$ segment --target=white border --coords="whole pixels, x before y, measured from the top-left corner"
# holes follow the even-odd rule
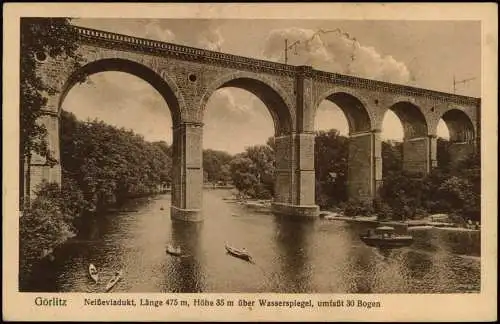
[[[264,320],[277,321],[353,321],[451,321],[496,320],[497,254],[497,172],[497,72],[498,21],[496,5],[492,3],[473,4],[469,3],[411,4],[407,3],[317,4],[161,4],[45,3],[9,3],[4,6],[3,111],[3,231],[3,312],[5,320],[140,320],[182,321],[189,320],[213,321],[217,320],[248,321]],[[482,179],[483,232],[481,236],[482,261],[481,270],[481,294],[393,294],[349,295],[306,294],[300,295],[278,294],[259,294],[258,296],[285,300],[295,298],[306,299],[331,298],[377,300],[382,303],[382,308],[363,309],[353,308],[315,308],[308,310],[277,308],[191,308],[186,312],[182,308],[136,309],[113,307],[83,307],[83,297],[109,297],[109,295],[17,293],[18,235],[18,183],[19,43],[19,20],[21,16],[53,16],[125,18],[203,18],[268,19],[272,18],[295,19],[406,20],[482,20],[482,154],[483,158]],[[69,307],[40,308],[35,306],[33,300],[35,296],[59,296],[69,300]],[[175,296],[185,298],[245,298],[256,299],[257,295],[245,294],[181,294]],[[113,297],[132,297],[166,298],[176,294],[112,294]]]

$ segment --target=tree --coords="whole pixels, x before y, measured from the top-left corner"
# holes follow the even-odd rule
[[[25,191],[24,182],[25,172],[31,172],[24,169],[25,164],[30,165],[32,153],[35,153],[46,159],[49,165],[57,163],[49,150],[47,139],[47,129],[37,121],[43,114],[43,108],[48,101],[43,93],[54,94],[56,90],[43,82],[40,76],[36,74],[37,60],[47,56],[54,57],[64,55],[74,59],[75,68],[79,66],[79,61],[76,51],[76,35],[71,31],[70,19],[66,18],[21,18],[20,79],[20,182],[20,201],[22,209]],[[27,188],[31,187],[28,181]]]
[[[402,143],[398,142],[388,141],[382,141],[382,161],[383,175],[384,177],[393,172],[400,172],[402,169]]]
[[[220,151],[209,149],[203,151],[203,166],[204,172],[207,172],[207,181],[212,182],[225,181],[223,172],[222,167],[231,161],[233,157],[229,153],[222,151]]]
[[[231,181],[231,168],[229,163],[225,163],[221,168],[221,181],[225,184],[226,184]]]
[[[246,157],[244,153],[241,153],[234,158],[230,163],[230,167],[232,180],[237,190],[245,195],[253,197],[256,195],[255,188],[259,182],[255,170],[255,166],[253,162],[250,158]]]
[[[340,202],[347,200],[347,171],[348,149],[348,138],[341,136],[337,130],[333,129],[327,131],[320,131],[316,133],[315,142],[315,159],[316,181],[316,201],[322,207],[330,207]]]
[[[20,246],[19,257],[20,277],[21,281],[29,275],[34,263],[48,253],[57,246],[73,235],[70,225],[65,220],[65,210],[62,203],[64,197],[60,195],[59,184],[43,182],[37,189],[35,198],[28,209],[26,209],[19,221],[19,232]]]
[[[245,152],[238,154],[230,163],[231,176],[234,185],[239,191],[248,196],[255,198],[267,199],[272,197],[274,193],[274,160],[275,162],[274,151],[267,145],[258,145],[245,148]]]
[[[61,115],[61,157],[64,174],[73,181],[81,191],[86,203],[85,208],[91,211],[98,211],[116,203],[120,204],[133,196],[148,195],[157,191],[160,186],[170,183],[171,177],[172,160],[170,155],[171,147],[164,142],[148,143],[140,136],[131,131],[114,127],[97,120],[83,122],[76,119],[74,115],[63,111]]]
[[[437,164],[438,168],[445,171],[449,171],[450,165],[451,160],[449,150],[451,143],[447,140],[443,138],[439,137],[437,140]]]

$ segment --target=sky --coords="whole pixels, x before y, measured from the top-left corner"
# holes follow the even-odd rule
[[[480,98],[481,86],[481,52],[480,23],[472,21],[379,21],[313,20],[266,20],[150,19],[75,19],[72,24],[103,30],[250,57],[280,62],[284,62],[284,38],[288,39],[288,44],[299,43],[289,51],[288,64],[297,65],[310,65],[317,69],[453,93],[453,77],[457,80],[473,79],[456,85],[456,93]],[[83,120],[96,118],[113,125],[133,130],[151,141],[164,140],[171,144],[172,133],[171,129],[172,123],[169,109],[155,89],[146,82],[134,76],[119,72],[105,72],[92,75],[89,83],[74,85],[61,106]],[[236,153],[251,145],[263,144],[274,132],[272,119],[266,107],[258,98],[244,90],[233,88],[225,88],[217,91],[210,97],[204,118],[204,147]],[[346,118],[337,106],[325,100],[319,106],[315,122],[316,130],[338,129],[344,135],[349,134]],[[382,134],[383,139],[401,140],[403,135],[401,123],[394,113],[388,111],[384,119]],[[438,135],[447,138],[449,133],[443,121],[438,126]]]

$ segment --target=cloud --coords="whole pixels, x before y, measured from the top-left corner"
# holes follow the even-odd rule
[[[170,30],[162,27],[157,18],[149,22],[145,27],[144,32],[144,36],[142,37],[146,38],[165,42],[175,42],[175,34]]]
[[[225,41],[222,35],[219,27],[210,26],[202,32],[199,36],[197,40],[198,46],[208,50],[218,51],[222,51],[222,45]]]
[[[292,27],[293,28],[277,29],[273,30],[269,33],[264,46],[263,54],[266,58],[277,61],[284,61],[284,40],[288,39],[288,63],[295,65],[310,65],[317,69],[384,81],[407,84],[411,81],[410,73],[406,65],[389,55],[382,55],[374,48],[360,44],[355,37],[339,29],[331,30],[315,30]]]
[[[245,122],[254,117],[254,115],[261,111],[257,108],[254,107],[261,101],[252,94],[243,90],[231,88],[224,88],[215,92],[211,97],[207,103],[207,109],[205,113],[206,118],[223,121],[225,120],[229,120],[240,123]]]
[[[271,116],[264,104],[254,95],[243,90],[232,88],[223,88],[214,93],[207,104],[207,108],[205,112],[203,121],[205,125],[203,131],[204,143],[204,147],[227,151],[233,154],[243,151],[245,147],[257,144],[258,143],[262,144],[266,142],[268,138],[274,134],[274,124]]]

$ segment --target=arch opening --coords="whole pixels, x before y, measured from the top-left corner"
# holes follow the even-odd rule
[[[274,185],[275,157],[280,155],[275,149],[275,141],[276,129],[280,124],[276,125],[279,118],[272,114],[272,110],[268,108],[269,102],[265,103],[254,91],[244,90],[239,87],[235,87],[236,83],[228,83],[213,92],[204,108],[203,121],[204,125],[203,134],[203,178],[205,188],[220,187],[234,187],[243,195],[249,198],[270,199],[274,196]],[[211,203],[207,201],[211,195],[208,191],[203,202],[204,206]]]
[[[401,170],[408,176],[418,178],[423,176],[428,173],[432,165],[433,158],[431,152],[431,140],[428,135],[428,127],[425,117],[419,107],[409,102],[402,101],[396,103],[389,108],[399,119],[402,125],[403,135],[403,141],[402,145],[397,145],[389,147],[386,144],[386,159],[385,164],[390,164],[384,166],[384,160],[382,163],[382,170],[388,171],[392,166],[395,172]],[[400,161],[397,160],[400,155],[401,157]],[[389,151],[393,154],[387,154]]]
[[[403,141],[405,137],[405,133],[403,123],[396,113],[389,108],[385,113],[382,123],[381,136],[382,175],[382,179],[386,178],[390,173],[402,171],[403,165]]]
[[[428,134],[428,130],[427,123],[423,114],[419,108],[415,105],[409,102],[399,102],[388,108],[393,112],[394,112],[401,122],[403,127],[403,136],[404,140],[408,140],[421,137],[426,137]]]
[[[449,171],[453,170],[458,171],[461,161],[466,159],[475,152],[475,134],[473,125],[470,119],[463,111],[456,109],[447,110],[442,116],[438,127],[438,134],[439,136],[439,125],[447,130],[448,138],[444,138],[438,137],[436,157],[437,161],[437,167],[445,171]]]
[[[447,127],[449,132],[449,138],[450,142],[455,143],[469,143],[473,142],[475,138],[474,129],[472,122],[468,116],[462,111],[457,109],[452,109],[444,113],[441,119],[443,120]]]
[[[349,128],[349,134],[354,134],[371,130],[371,123],[369,115],[365,107],[358,98],[346,93],[342,92],[336,92],[326,97],[325,99],[335,104],[343,113],[347,120]]]
[[[316,203],[323,208],[333,207],[347,200],[364,200],[370,196],[371,190],[372,144],[371,121],[368,113],[361,100],[345,92],[336,92],[325,96],[316,109],[314,122],[316,134],[315,141],[315,173]]]
[[[141,78],[126,72],[107,71],[93,73],[90,78],[91,84],[75,84],[66,91],[60,106],[61,112],[59,120],[59,143],[61,152],[62,186],[70,184],[75,186],[74,190],[81,190],[84,198],[96,212],[112,204],[121,203],[137,195],[146,195],[154,193],[166,192],[172,186],[172,131],[170,127],[172,122],[170,110],[164,98],[150,83]]]
[[[291,114],[288,106],[284,98],[283,91],[279,90],[276,85],[269,84],[263,80],[249,76],[229,76],[215,82],[212,88],[208,89],[202,100],[201,107],[203,113],[205,112],[206,106],[209,99],[216,90],[227,88],[236,88],[250,92],[258,98],[265,105],[273,120],[274,128],[274,135],[279,136],[291,133],[294,128]]]
[[[103,59],[88,63],[72,74],[65,83],[59,101],[59,112],[62,104],[68,93],[74,85],[85,80],[87,77],[97,73],[110,71],[127,73],[140,78],[150,84],[162,97],[165,101],[171,113],[173,124],[176,125],[180,122],[182,115],[182,108],[178,97],[175,92],[176,87],[174,83],[161,76],[149,68],[139,63],[128,60],[114,58],[110,59]]]

